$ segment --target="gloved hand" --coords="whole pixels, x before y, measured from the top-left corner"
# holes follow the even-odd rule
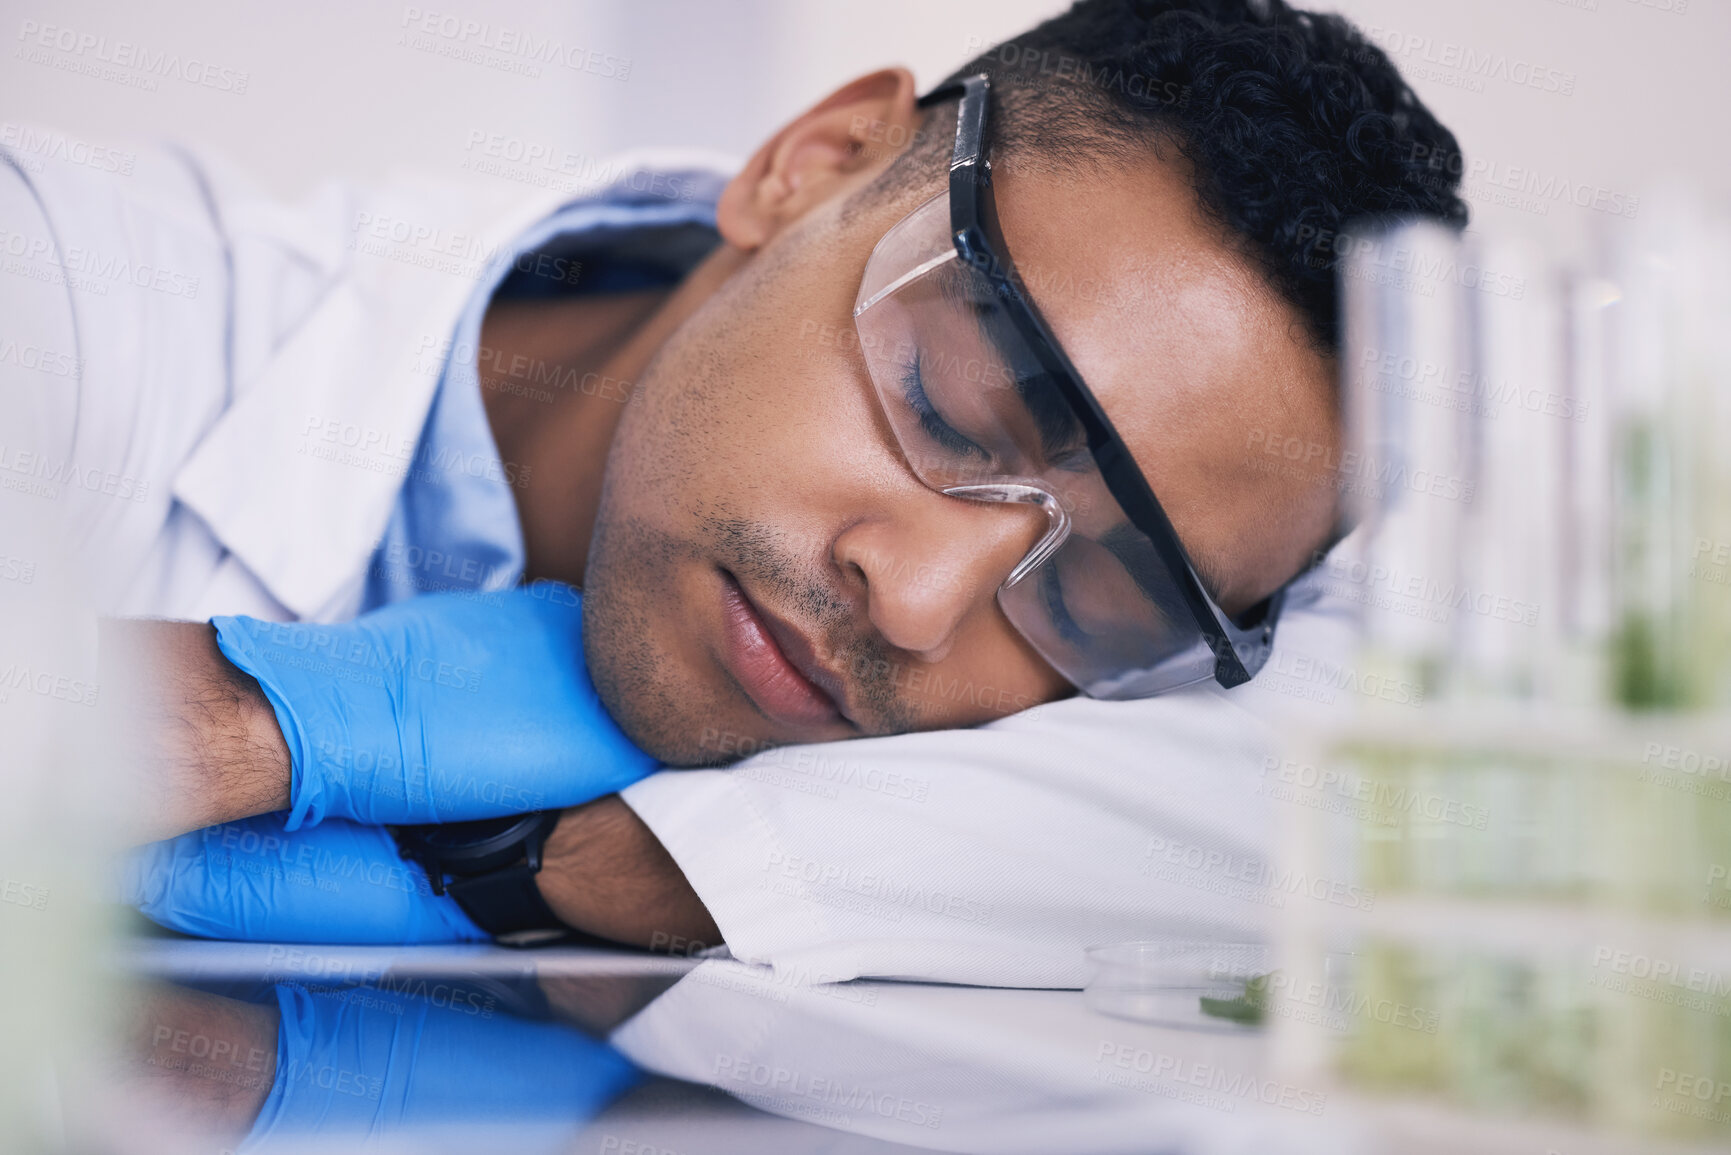
[[[274,1085],[240,1151],[271,1149],[279,1139],[291,1150],[302,1151],[313,1137],[349,1149],[365,1139],[406,1141],[410,1150],[417,1133],[439,1125],[471,1128],[491,1150],[568,1150],[573,1131],[637,1081],[637,1071],[619,1052],[568,1027],[499,1015],[478,999],[450,997],[440,1005],[388,989],[355,988],[356,999],[341,991],[316,993],[293,983],[275,988],[281,1014]]]
[[[215,617],[219,646],[230,662],[257,680],[274,709],[292,759],[292,779],[288,831],[333,816],[380,824],[425,824],[475,819],[576,805],[618,790],[651,772],[657,763],[631,743],[603,708],[587,672],[581,640],[581,594],[557,582],[489,594],[435,594],[406,599],[342,624],[272,623],[245,617]]]
[[[422,866],[402,858],[388,830],[335,818],[291,833],[285,829],[283,813],[258,816],[189,833],[129,851],[121,866],[120,898],[163,927],[202,937],[257,941],[362,944],[401,944],[490,940],[448,895],[434,895]]]

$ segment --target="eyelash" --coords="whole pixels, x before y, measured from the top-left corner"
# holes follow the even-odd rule
[[[949,424],[932,404],[925,390],[917,356],[903,369],[902,382],[904,397],[926,434],[946,450],[979,458],[989,457],[988,453]]]
[[[1063,639],[1072,644],[1079,644],[1085,640],[1086,633],[1073,618],[1064,603],[1057,565],[1047,563],[1040,572],[1041,593],[1047,607],[1049,618]]]
[[[1053,457],[1050,463],[1052,467],[1066,472],[1079,473],[1089,470],[1095,464],[1092,455],[1085,446],[1065,450]]]

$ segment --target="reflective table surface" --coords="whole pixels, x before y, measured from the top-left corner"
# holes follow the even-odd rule
[[[1224,1018],[1217,1026],[1164,1027],[1097,1014],[1077,991],[987,989],[880,981],[809,986],[733,960],[669,958],[575,948],[342,948],[147,940],[130,942],[120,955],[122,1037],[111,1069],[89,1092],[108,1099],[86,1121],[90,1145],[140,1151],[364,1150],[662,1153],[911,1151],[1046,1152],[1338,1152],[1365,1149],[1348,1121],[1329,1117],[1327,1095],[1269,1077],[1264,1036]]]
[[[1568,1152],[1671,1150],[1514,1117],[1467,1122],[1432,1105],[1377,1103],[1297,1078],[1278,1059],[1278,1034],[1216,999],[1206,1015],[1160,1024],[1104,1013],[1081,991],[999,989],[868,981],[815,986],[728,959],[690,959],[571,947],[521,951],[492,947],[352,948],[143,939],[125,940],[113,960],[108,1057],[85,1072],[61,1072],[51,1096],[61,1110],[67,1149],[134,1153],[279,1151],[548,1152],[685,1155],[701,1152],[1112,1152],[1141,1153]]]

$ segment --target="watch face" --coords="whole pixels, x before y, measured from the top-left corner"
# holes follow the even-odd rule
[[[448,861],[461,861],[472,856],[490,855],[528,835],[542,822],[544,815],[539,813],[444,824],[394,827],[399,843],[407,849],[429,853]]]

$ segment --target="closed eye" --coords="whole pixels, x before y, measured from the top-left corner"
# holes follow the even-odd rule
[[[956,454],[984,459],[991,455],[953,427],[933,405],[925,389],[917,354],[905,368],[902,375],[902,383],[905,400],[917,418],[924,432],[943,449]]]

